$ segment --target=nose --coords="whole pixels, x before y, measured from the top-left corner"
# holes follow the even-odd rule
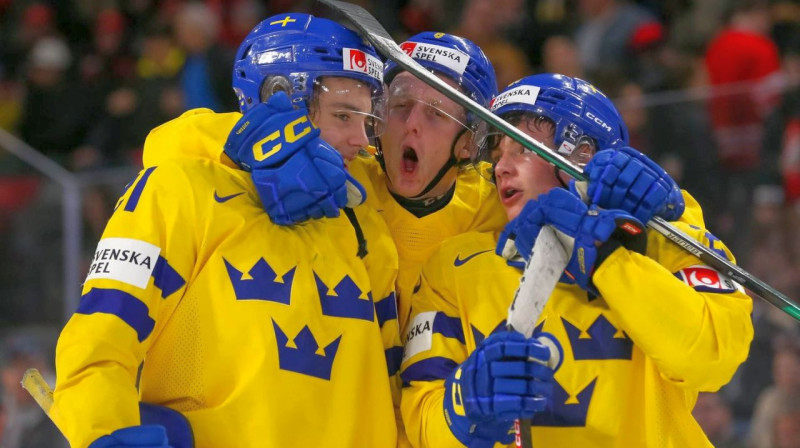
[[[406,118],[405,122],[406,132],[409,133],[419,133],[422,125],[426,106],[416,101],[414,101]]]
[[[360,149],[365,148],[369,145],[369,140],[367,136],[365,127],[364,123],[360,123],[356,126],[352,126],[352,128],[348,134],[348,137],[346,141],[349,146],[354,149],[353,157]]]
[[[511,152],[503,150],[500,155],[498,160],[494,167],[494,174],[496,178],[501,178],[510,176],[516,172],[516,168],[515,164],[513,160],[515,158]]]

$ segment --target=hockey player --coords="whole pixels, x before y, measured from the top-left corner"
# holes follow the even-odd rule
[[[502,234],[469,232],[444,242],[424,267],[421,288],[414,298],[401,372],[403,383],[402,410],[408,436],[415,447],[482,446],[513,442],[512,418],[531,414],[516,403],[547,396],[531,388],[509,387],[514,374],[490,357],[508,336],[504,321],[522,272],[513,254],[529,255],[541,225],[551,225],[575,241],[570,261],[538,320],[534,338],[550,337],[562,363],[555,370],[552,394],[544,411],[533,414],[532,440],[535,446],[560,447],[687,447],[712,446],[690,414],[699,391],[712,391],[727,383],[747,354],[753,331],[749,315],[753,305],[741,287],[654,232],[644,232],[642,222],[656,215],[672,221],[682,230],[732,261],[732,255],[714,235],[685,221],[702,219],[696,210],[686,217],[677,187],[665,172],[627,145],[627,131],[610,101],[587,82],[558,75],[543,74],[526,77],[508,87],[493,103],[493,112],[577,162],[585,162],[597,149],[608,148],[595,154],[586,167],[589,176],[588,197],[596,202],[588,206],[566,186],[566,175],[506,136],[486,140],[499,195],[511,221]],[[616,224],[624,222],[632,235],[624,239]]]
[[[219,154],[229,132],[248,144],[251,159],[282,158],[284,152],[293,154],[292,162],[347,184],[342,155],[320,139],[320,130],[348,158],[355,142],[365,142],[374,94],[380,92],[382,67],[374,51],[354,33],[331,21],[302,14],[288,14],[265,19],[246,39],[239,54],[251,67],[236,66],[243,76],[294,75],[291,95],[266,89],[264,96],[241,97],[266,126],[280,121],[279,132],[253,140],[259,125],[240,116],[195,109],[151,132],[144,147],[144,169],[122,195],[98,245],[77,311],[63,329],[56,352],[57,378],[52,417],[74,447],[176,447],[353,446],[396,447],[396,418],[392,399],[396,366],[386,366],[400,345],[394,296],[398,258],[384,221],[369,207],[358,207],[337,218],[314,220],[297,227],[276,226],[264,211],[261,199],[268,194],[259,178]],[[292,106],[292,100],[311,105],[311,115]],[[340,190],[318,201],[344,201]],[[369,61],[370,71],[362,70],[359,61]]]
[[[469,159],[478,120],[463,108],[389,60],[384,73],[387,90],[385,113],[385,130],[377,141],[374,155],[364,153],[350,162],[349,171],[367,189],[366,203],[376,208],[387,223],[399,253],[400,265],[397,287],[400,325],[402,329],[410,310],[410,296],[418,284],[422,264],[444,239],[471,230],[486,231],[501,230],[506,221],[493,186],[469,165]],[[486,108],[497,92],[494,69],[480,48],[469,40],[445,33],[424,32],[411,37],[400,46],[424,67]],[[321,185],[314,171],[293,172],[282,167],[284,175],[272,188],[275,193],[264,206],[273,218],[282,223],[300,222],[311,215],[319,216],[320,209],[312,205],[317,214],[308,213],[302,201],[294,200],[290,195],[309,183]],[[268,160],[253,167],[253,173],[263,169],[274,170],[279,164]],[[335,216],[339,211],[333,208],[333,214],[322,211],[325,216]],[[264,135],[269,135],[271,128],[263,127]],[[275,210],[289,210],[286,214],[275,213]]]

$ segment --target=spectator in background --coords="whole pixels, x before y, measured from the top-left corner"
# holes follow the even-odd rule
[[[512,27],[516,21],[520,20],[524,14],[524,2],[520,0],[467,0],[461,14],[460,21],[452,33],[469,39],[476,43],[484,52],[494,67],[497,79],[498,86],[502,88],[530,73],[530,69],[527,58],[521,49],[506,39],[505,34],[507,29]]]
[[[71,165],[69,159],[73,149],[82,143],[89,127],[95,120],[95,106],[86,98],[91,98],[84,86],[71,77],[68,70],[72,61],[72,53],[62,38],[46,37],[37,41],[28,58],[27,92],[23,104],[19,127],[19,134],[23,140],[49,157],[67,166]]]
[[[776,419],[773,430],[774,448],[800,448],[800,407],[795,403],[796,409],[779,415]]]
[[[573,40],[568,36],[556,34],[546,39],[542,47],[542,71],[549,73],[558,73],[567,76],[585,79],[584,71],[581,64],[577,46]]]
[[[3,346],[4,352],[3,362],[0,368],[0,379],[2,383],[2,407],[5,412],[5,422],[0,431],[1,436],[0,445],[4,448],[56,448],[67,447],[67,441],[32,398],[21,386],[20,381],[27,368],[36,368],[52,383],[54,379],[52,364],[55,334],[49,330],[34,328],[25,328],[14,332],[5,338]]]
[[[731,409],[723,396],[717,393],[701,392],[698,396],[697,401],[693,410],[692,414],[705,433],[709,440],[715,448],[744,448],[744,444],[740,442],[740,438],[735,431]]]
[[[251,29],[255,27],[263,17],[267,15],[261,2],[254,0],[238,0],[223,10],[227,13],[227,20],[222,32],[220,39],[224,44],[233,48],[238,47],[239,43],[243,41]]]
[[[578,9],[582,20],[574,35],[582,63],[589,79],[593,81],[602,90],[607,91],[609,86],[602,85],[601,80],[627,75],[626,70],[627,60],[630,56],[630,46],[632,38],[640,27],[653,25],[656,19],[649,11],[638,5],[617,0],[578,0]]]
[[[23,69],[28,55],[39,40],[45,37],[52,37],[58,34],[55,19],[55,14],[51,6],[36,2],[26,6],[14,5],[8,8],[7,18],[0,31],[3,35],[3,44],[1,49],[4,59],[8,64],[7,71],[9,76],[24,76]]]
[[[106,93],[123,82],[131,79],[134,73],[134,66],[135,60],[130,53],[128,46],[128,36],[126,32],[126,19],[118,9],[105,9],[98,14],[93,23],[92,47],[83,49],[84,53],[79,60],[79,70],[81,79],[87,82],[99,83],[103,87],[102,92]],[[103,86],[104,82],[112,85]]]
[[[187,58],[182,75],[182,87],[184,94],[186,109],[204,107],[209,108],[217,112],[226,112],[238,110],[238,103],[230,88],[231,82],[231,73],[229,69],[233,63],[234,56],[232,51],[218,44],[217,39],[220,25],[218,19],[211,9],[200,3],[187,3],[180,8],[174,19],[174,30],[177,40],[187,54]]]
[[[771,25],[768,0],[733,0],[728,11],[726,25],[710,43],[704,56],[709,85],[716,90],[708,105],[717,152],[722,171],[722,182],[728,194],[723,208],[725,215],[718,228],[722,238],[734,232],[735,223],[746,222],[751,201],[751,191],[760,181],[762,162],[762,147],[764,132],[763,122],[777,99],[777,89],[772,90],[780,80],[778,49],[769,36]],[[735,232],[747,239],[748,229],[736,228]]]
[[[749,443],[752,448],[773,448],[776,442],[773,438],[778,417],[780,415],[797,410],[800,403],[800,340],[795,336],[777,338],[773,363],[773,384],[761,393],[756,404],[749,435]]]
[[[787,204],[796,204],[800,198],[800,35],[796,35],[786,46],[782,59],[782,70],[785,76],[786,84],[789,88],[782,96],[779,104],[767,120],[765,124],[764,142],[766,170],[771,176],[771,180],[782,183]]]
[[[186,55],[176,44],[168,25],[156,19],[145,27],[140,43],[141,53],[135,64],[135,78],[126,84],[117,88],[106,97],[103,118],[92,128],[84,148],[91,148],[104,154],[108,164],[141,166],[141,151],[145,138],[151,129],[179,115],[185,110],[180,76],[185,64]],[[100,230],[106,225],[102,223]]]

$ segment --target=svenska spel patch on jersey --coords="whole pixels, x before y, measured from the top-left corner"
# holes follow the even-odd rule
[[[695,265],[680,270],[674,274],[679,278],[698,292],[731,293],[737,291],[743,292],[743,288],[736,282],[711,267],[703,265]]]
[[[126,283],[143,289],[147,287],[149,279],[153,272],[161,250],[158,246],[139,240],[127,238],[104,238],[99,242],[91,263],[88,275],[86,280],[99,279],[111,279]]]
[[[343,48],[343,69],[347,71],[352,71],[366,74],[376,79],[380,82],[383,82],[383,63],[377,58],[361,50],[349,48]]]
[[[419,313],[409,325],[407,331],[403,358],[402,363],[418,354],[431,349],[432,343],[433,325],[436,313],[435,311]]]
[[[465,72],[467,66],[470,59],[470,56],[458,50],[442,46],[431,44],[425,44],[413,42],[403,42],[400,46],[408,55],[415,59],[430,61],[446,67],[461,75]]]
[[[523,85],[512,89],[497,96],[493,99],[490,105],[490,109],[494,111],[507,104],[520,103],[532,105],[535,105],[540,89],[539,87]]]

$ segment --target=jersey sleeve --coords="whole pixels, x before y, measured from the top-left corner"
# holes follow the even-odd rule
[[[408,446],[400,411],[401,384],[399,373],[403,348],[401,340],[398,316],[397,294],[395,288],[399,266],[397,250],[385,222],[369,205],[364,204],[355,209],[361,226],[364,230],[367,243],[368,252],[364,261],[370,276],[377,318],[380,326],[382,340],[391,387],[398,432],[399,446]]]
[[[623,248],[615,250],[596,271],[593,280],[598,289],[613,311],[619,315],[625,332],[656,364],[665,379],[681,387],[704,391],[714,391],[729,381],[740,364],[746,359],[753,334],[751,317],[752,302],[741,286],[658,234],[651,231],[648,236],[647,256],[631,252]],[[676,226],[692,237],[731,261],[735,261],[729,250],[715,236],[700,228],[679,222]]]
[[[414,447],[436,447],[463,446],[451,432],[445,419],[443,404],[445,391],[444,382],[454,369],[468,357],[469,353],[457,306],[445,297],[456,297],[446,285],[441,264],[435,254],[424,267],[419,290],[412,297],[412,311],[405,337],[405,346],[401,369],[402,389],[401,410],[407,434]]]
[[[86,446],[99,437],[120,428],[139,424],[137,373],[146,353],[179,302],[195,263],[197,234],[203,226],[197,217],[192,192],[193,186],[185,172],[177,167],[160,166],[144,169],[130,185],[118,202],[94,254],[78,308],[63,329],[58,341],[56,353],[57,380],[54,396],[53,419],[73,446]]]

